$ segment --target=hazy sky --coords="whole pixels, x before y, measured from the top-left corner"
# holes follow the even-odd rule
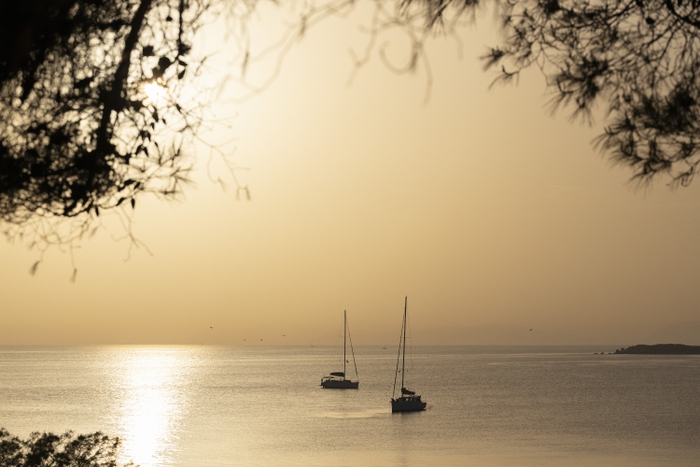
[[[182,204],[141,199],[133,217],[133,234],[148,247],[129,251],[115,220],[73,253],[79,274],[73,284],[70,255],[55,249],[47,252],[34,277],[28,272],[39,254],[19,244],[0,243],[0,344],[337,344],[346,308],[354,343],[396,345],[404,299],[407,294],[413,342],[422,343],[636,343],[672,325],[685,330],[698,321],[700,262],[700,182],[672,193],[663,183],[643,192],[628,185],[629,172],[612,166],[589,144],[603,127],[571,124],[565,111],[553,117],[547,112],[544,79],[534,71],[522,77],[518,86],[488,88],[494,75],[483,71],[477,58],[494,39],[489,16],[474,28],[464,31],[462,57],[455,41],[436,38],[427,48],[434,80],[425,104],[426,78],[421,68],[415,75],[396,76],[376,56],[348,82],[354,71],[348,48],[360,50],[363,38],[355,20],[330,19],[313,28],[286,58],[279,78],[263,93],[240,104],[229,98],[238,91],[232,84],[218,100],[218,113],[236,116],[229,131],[209,136],[218,141],[235,140],[234,162],[249,169],[237,174],[250,188],[252,200],[237,200],[233,190],[224,191],[207,177],[207,149],[201,146],[197,153],[196,187],[188,190]],[[401,43],[393,39],[387,52],[400,54]],[[216,158],[210,170],[226,178]],[[216,35],[201,39],[211,47]]]

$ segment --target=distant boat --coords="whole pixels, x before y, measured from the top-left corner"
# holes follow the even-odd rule
[[[359,389],[359,377],[357,372],[357,368],[355,360],[354,351],[347,323],[346,311],[344,311],[343,360],[343,372],[331,372],[329,376],[324,376],[321,381],[321,387],[329,389]],[[346,368],[347,360],[346,343],[349,337],[350,339],[351,352],[353,360],[353,364],[357,381],[346,379]]]
[[[394,385],[391,402],[392,409],[392,413],[397,412],[411,412],[424,410],[427,404],[421,400],[421,396],[410,390],[405,387],[405,357],[406,339],[407,317],[407,296],[405,302],[403,321],[398,351]],[[401,382],[400,397],[396,398],[396,389],[399,371],[399,362],[401,365]]]

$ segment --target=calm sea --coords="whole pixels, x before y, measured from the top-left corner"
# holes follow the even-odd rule
[[[123,460],[132,459],[143,467],[256,466],[484,466],[700,466],[700,357],[688,356],[593,355],[614,347],[414,347],[406,375],[408,387],[417,391],[429,403],[424,413],[393,414],[389,411],[397,349],[378,347],[355,348],[360,380],[360,390],[325,390],[318,387],[321,377],[343,365],[336,347],[209,347],[117,346],[105,347],[0,347],[0,426],[23,438],[33,431],[103,432],[123,438]]]

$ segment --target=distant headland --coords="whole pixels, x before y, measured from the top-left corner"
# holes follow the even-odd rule
[[[700,346],[679,344],[663,344],[647,345],[641,344],[633,346],[619,349],[614,352],[616,354],[653,354],[676,355],[700,355]]]

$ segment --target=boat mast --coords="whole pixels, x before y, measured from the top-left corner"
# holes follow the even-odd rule
[[[402,322],[402,327],[400,332],[398,349],[397,354],[396,366],[395,371],[395,375],[392,396],[392,400],[395,396],[396,392],[395,390],[399,372],[399,365],[401,358],[401,351],[403,334],[404,330],[404,326]]]
[[[346,310],[344,310],[344,335],[343,356],[343,378],[345,378],[346,368],[346,339],[347,329],[346,314]]]
[[[351,348],[351,352],[353,357],[353,361],[355,373],[355,375],[359,383],[359,374],[357,370],[357,367],[355,358],[354,354],[354,350],[352,342],[351,334],[349,330],[349,325],[348,327],[346,322],[348,338]]]
[[[401,369],[402,378],[401,391],[403,396],[404,382],[405,359],[405,353],[406,331],[406,327],[407,299],[407,295],[405,298],[405,305],[403,323],[403,341],[402,350],[403,348],[402,357],[402,371]]]

